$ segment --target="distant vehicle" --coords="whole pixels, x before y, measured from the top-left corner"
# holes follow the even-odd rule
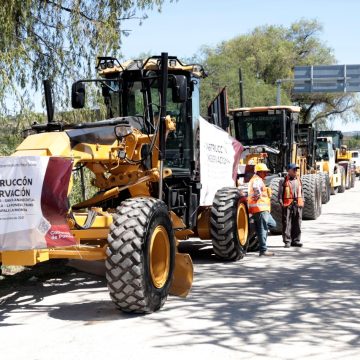
[[[352,160],[355,164],[355,172],[357,177],[360,177],[360,150],[354,150],[356,151],[352,151]]]

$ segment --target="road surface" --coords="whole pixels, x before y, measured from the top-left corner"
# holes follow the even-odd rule
[[[84,360],[99,359],[178,359],[327,359],[360,359],[360,181],[356,181],[355,188],[331,197],[330,203],[323,206],[323,215],[315,221],[303,222],[303,248],[283,249],[280,236],[269,236],[269,246],[277,255],[272,258],[259,257],[256,253],[249,253],[244,260],[234,263],[222,263],[215,260],[209,245],[194,241],[187,246],[193,257],[195,272],[193,288],[189,296],[185,299],[170,296],[163,309],[159,312],[144,316],[124,314],[115,309],[108,295],[105,279],[61,266],[58,271],[44,270],[27,272],[0,280],[0,353],[3,360],[68,359]]]

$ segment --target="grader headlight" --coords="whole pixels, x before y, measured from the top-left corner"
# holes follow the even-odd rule
[[[121,141],[127,136],[133,133],[132,129],[130,125],[116,125],[114,129],[115,135],[118,140]]]

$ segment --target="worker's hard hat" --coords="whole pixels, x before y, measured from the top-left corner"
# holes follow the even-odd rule
[[[300,169],[300,168],[297,164],[293,163],[290,163],[289,165],[288,163],[287,170],[293,170]]]
[[[269,172],[271,171],[267,168],[266,164],[262,163],[259,163],[255,165],[255,172],[259,172],[261,171],[265,172]]]

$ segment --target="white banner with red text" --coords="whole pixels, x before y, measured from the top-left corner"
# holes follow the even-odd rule
[[[229,187],[236,186],[236,182],[238,171],[238,166],[243,147],[240,142],[233,138],[225,131],[215,125],[211,124],[200,116],[200,176],[202,188],[201,187],[200,202],[200,206],[207,206],[212,205],[216,191],[224,187]]]
[[[75,246],[76,242],[70,231],[66,218],[68,211],[68,200],[67,195],[72,168],[72,160],[54,157],[34,156],[12,156],[8,157],[0,157],[0,250],[20,250],[41,249],[53,247]]]

